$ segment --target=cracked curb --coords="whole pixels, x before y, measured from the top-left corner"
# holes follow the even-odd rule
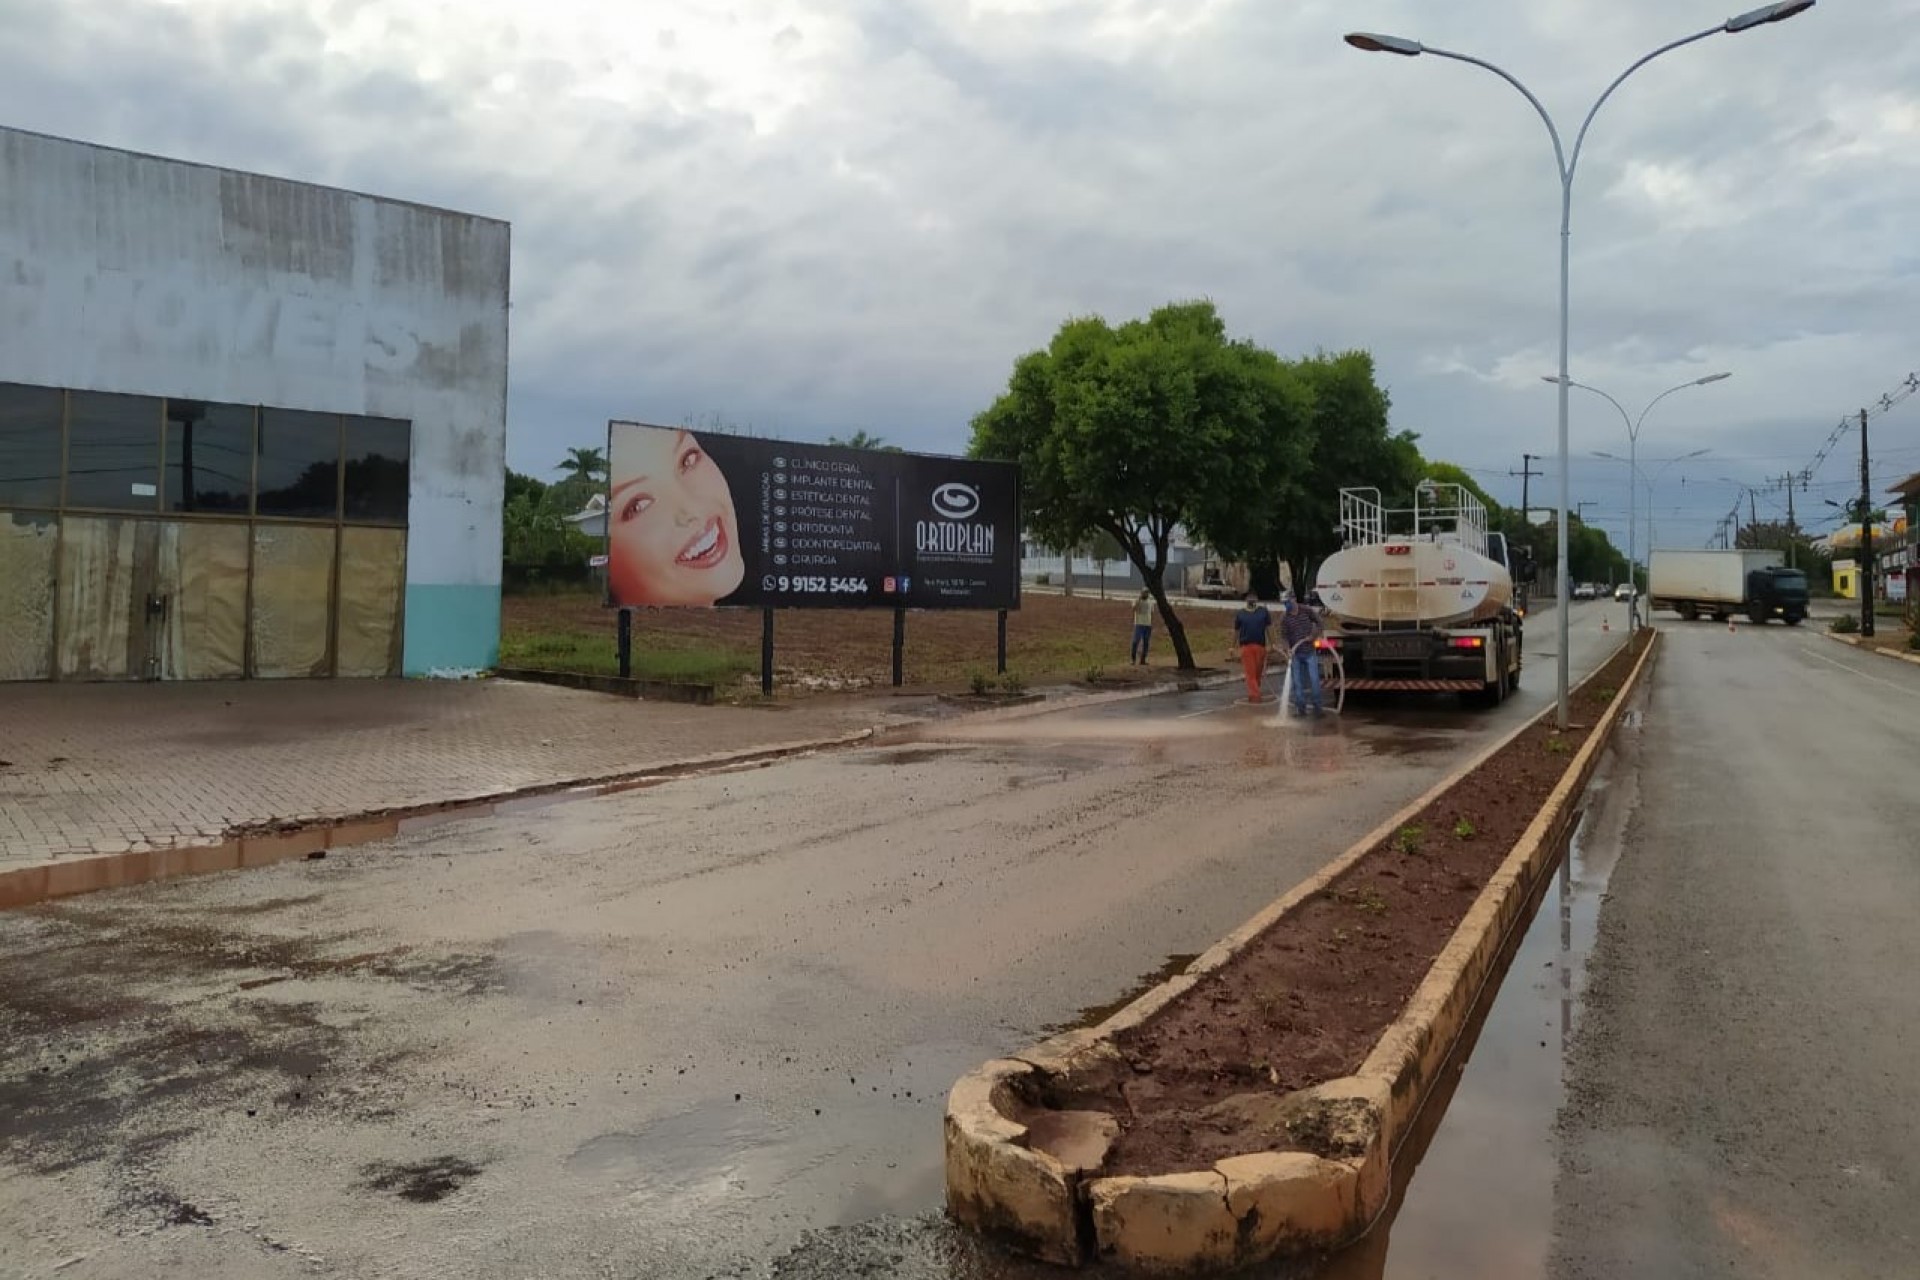
[[[1096,1088],[1100,1075],[1126,1069],[1111,1037],[1152,1017],[1333,880],[1496,753],[1554,713],[1551,705],[1502,737],[1201,956],[1185,973],[1157,986],[1095,1028],[1067,1032],[963,1076],[950,1095],[945,1125],[948,1210],[963,1226],[1004,1237],[1023,1251],[1056,1263],[1080,1267],[1097,1258],[1146,1275],[1212,1274],[1289,1254],[1337,1249],[1364,1235],[1388,1203],[1392,1161],[1461,1032],[1527,902],[1576,818],[1585,786],[1660,645],[1656,632],[1554,790],[1462,920],[1397,1019],[1387,1027],[1357,1073],[1277,1099],[1325,1122],[1330,1152],[1253,1152],[1217,1161],[1211,1170],[1152,1176],[1097,1177],[1108,1144],[1080,1131],[1074,1161],[1058,1159],[1059,1134],[1035,1131],[1042,1108],[1027,1101],[1060,1079]]]

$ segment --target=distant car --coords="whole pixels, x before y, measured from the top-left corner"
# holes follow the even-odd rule
[[[1622,583],[1615,589],[1614,599],[1619,602],[1631,602],[1634,598],[1636,593],[1633,584]]]
[[[1582,600],[1595,600],[1597,596],[1596,588],[1591,584],[1581,583],[1574,586],[1572,594],[1572,598],[1577,601]]]
[[[1203,573],[1202,581],[1193,588],[1192,593],[1196,598],[1221,599],[1236,598],[1239,594],[1238,590],[1224,580],[1218,569],[1205,569]]]

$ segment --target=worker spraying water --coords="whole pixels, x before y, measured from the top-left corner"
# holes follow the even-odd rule
[[[1279,629],[1288,657],[1281,701],[1281,714],[1318,717],[1324,714],[1324,706],[1318,643],[1325,632],[1317,611],[1288,592],[1283,598]]]

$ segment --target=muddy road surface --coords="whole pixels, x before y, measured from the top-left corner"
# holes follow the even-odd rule
[[[942,1228],[940,1122],[946,1089],[968,1067],[1099,1012],[1233,928],[1551,696],[1551,627],[1537,628],[1524,693],[1497,713],[1379,705],[1293,729],[1215,689],[1000,723],[958,720],[906,741],[428,828],[307,862],[91,896],[0,917],[0,1276],[273,1278],[282,1277],[1010,1277],[1031,1273]],[[1575,672],[1596,666],[1622,639],[1593,606],[1575,610]]]

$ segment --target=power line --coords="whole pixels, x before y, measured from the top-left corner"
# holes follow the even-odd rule
[[[1881,396],[1873,407],[1861,412],[1868,418],[1884,414],[1920,391],[1920,373],[1909,373],[1897,388]],[[1847,433],[1863,423],[1858,415],[1846,415],[1837,423],[1806,470],[1809,475],[1818,471]]]

